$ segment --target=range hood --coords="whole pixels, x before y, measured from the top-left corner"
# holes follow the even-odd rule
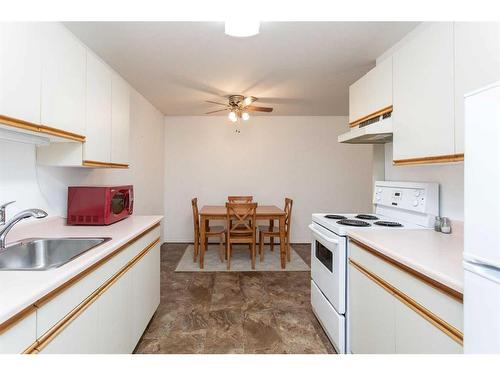
[[[348,132],[338,136],[338,143],[363,144],[384,144],[392,141],[393,130],[392,119],[390,116],[384,115],[380,115],[380,116],[366,121],[353,128]]]

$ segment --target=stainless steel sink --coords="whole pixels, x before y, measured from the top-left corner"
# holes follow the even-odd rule
[[[20,241],[10,245],[5,249],[0,251],[0,271],[9,270],[25,270],[29,271],[34,270],[45,270],[59,267],[67,263],[93,248],[102,244],[112,238],[33,238]]]

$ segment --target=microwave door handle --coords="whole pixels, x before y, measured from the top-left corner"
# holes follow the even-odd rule
[[[314,228],[312,224],[310,224],[309,227],[310,230],[319,237],[325,241],[330,243],[338,245],[340,240],[327,237],[316,229]]]

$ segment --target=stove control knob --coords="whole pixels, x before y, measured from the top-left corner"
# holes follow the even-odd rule
[[[417,207],[419,203],[418,200],[414,200],[413,202],[413,206],[416,207]]]
[[[380,193],[382,192],[382,188],[378,188],[377,192]]]
[[[415,190],[415,197],[419,197],[420,195],[420,190]]]
[[[377,195],[376,198],[377,201],[380,201],[381,197]]]

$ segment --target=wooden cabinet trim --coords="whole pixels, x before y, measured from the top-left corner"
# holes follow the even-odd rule
[[[378,117],[382,115],[393,111],[393,105],[386,107],[379,110],[349,123],[349,127],[354,127],[365,121]]]
[[[393,164],[397,166],[404,165],[430,164],[439,163],[444,163],[457,162],[464,161],[464,152],[459,154],[443,155],[437,156],[425,157],[405,159],[393,160]]]
[[[77,306],[64,317],[48,331],[43,335],[33,344],[22,353],[26,354],[37,354],[55,338],[73,321],[80,315],[127,272],[136,264],[152,249],[160,243],[160,238],[158,237],[125,265],[115,274]]]
[[[361,242],[351,238],[349,240],[364,250],[388,263],[420,280],[421,281],[460,302],[463,303],[463,294],[413,269],[385,255]]]
[[[83,160],[82,165],[83,166],[87,167],[102,168],[112,168],[125,169],[129,168],[129,164],[113,163],[107,162],[103,162],[88,160]]]
[[[85,136],[74,133],[69,132],[59,129],[43,125],[36,124],[22,120],[2,115],[0,115],[0,122],[5,125],[20,129],[27,130],[39,133],[55,136],[66,139],[79,142],[85,142]]]
[[[349,259],[349,263],[360,272],[395,297],[401,302],[412,310],[417,313],[460,345],[463,345],[463,333],[459,330],[440,318],[436,315],[402,292],[390,284],[351,259]]]
[[[0,334],[13,326],[22,320],[28,315],[33,312],[39,307],[42,306],[71,286],[80,280],[85,276],[118,254],[153,230],[159,227],[161,223],[157,223],[129,241],[106,256],[61,285],[30,305],[0,324]]]

